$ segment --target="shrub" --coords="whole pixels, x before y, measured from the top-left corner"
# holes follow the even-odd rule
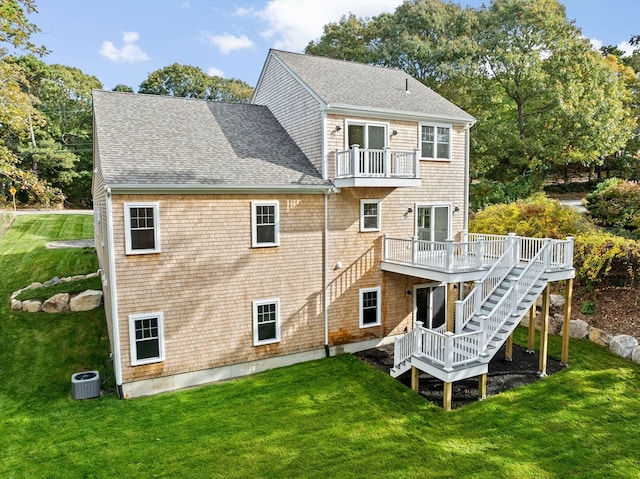
[[[472,211],[477,211],[489,205],[507,203],[522,199],[532,194],[536,190],[536,186],[526,177],[519,177],[514,181],[507,184],[491,180],[483,179],[470,185],[470,207]]]
[[[544,238],[562,239],[592,230],[593,226],[581,215],[576,214],[571,208],[562,205],[556,200],[549,199],[542,194],[538,194],[533,197],[508,204],[490,205],[472,216],[469,226],[469,231],[504,235],[513,232],[521,236]]]
[[[612,178],[601,183],[592,194],[587,195],[585,205],[591,216],[598,225],[637,232],[640,231],[640,185],[634,182]]]
[[[593,301],[589,300],[585,300],[582,305],[581,309],[581,313],[587,315],[591,315],[595,314],[595,304]]]

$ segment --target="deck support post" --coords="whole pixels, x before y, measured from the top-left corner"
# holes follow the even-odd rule
[[[548,375],[546,371],[547,365],[548,339],[549,323],[549,304],[550,294],[548,283],[543,292],[542,311],[542,324],[540,342],[539,365],[538,377],[544,377]]]
[[[481,375],[480,374],[479,379],[478,389],[479,395],[479,400],[483,400],[486,399],[487,395],[487,373],[485,373]]]
[[[513,334],[511,334],[507,339],[505,345],[505,360],[508,361],[512,361],[513,357]]]
[[[530,354],[534,352],[535,338],[536,316],[536,306],[534,302],[529,311],[529,316],[528,339],[528,344],[526,352]]]
[[[452,383],[450,382],[444,382],[443,387],[443,409],[446,411],[451,411],[452,393]]]
[[[419,392],[419,378],[420,370],[412,365],[411,370],[411,387],[413,391]]]
[[[563,325],[562,343],[561,364],[568,365],[569,355],[570,320],[571,316],[572,299],[573,289],[573,278],[566,280],[565,291],[565,301]]]
[[[454,333],[455,331],[455,324],[454,320],[455,310],[455,294],[454,296],[455,288],[455,283],[447,283],[447,299],[446,322],[446,331]]]

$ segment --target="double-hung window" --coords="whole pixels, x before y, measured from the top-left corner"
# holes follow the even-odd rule
[[[164,360],[163,330],[163,316],[161,312],[156,313],[129,315],[131,363],[133,366],[159,362]]]
[[[360,327],[360,328],[364,328],[373,326],[377,326],[381,324],[381,291],[380,287],[375,287],[373,288],[365,288],[359,290]]]
[[[143,254],[160,252],[159,231],[159,203],[124,203],[125,232],[125,246],[126,254]]]
[[[364,232],[369,231],[379,231],[381,227],[380,224],[380,200],[362,199],[360,202],[360,231]]]
[[[256,346],[278,342],[280,341],[280,322],[279,299],[269,299],[265,300],[258,300],[253,302],[253,322],[254,344]]]
[[[279,204],[277,201],[263,202],[254,201],[252,204],[252,247],[267,247],[279,245]]]
[[[451,159],[451,125],[424,124],[420,125],[421,130],[420,137],[421,157],[428,159],[448,160]]]

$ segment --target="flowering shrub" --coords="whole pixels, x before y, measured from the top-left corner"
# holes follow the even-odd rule
[[[595,191],[586,197],[586,207],[596,224],[621,230],[625,230],[632,231],[636,233],[640,232],[640,185],[634,182],[612,178],[601,183]]]

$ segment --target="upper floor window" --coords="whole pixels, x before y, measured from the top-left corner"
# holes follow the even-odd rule
[[[447,125],[437,125],[421,124],[421,133],[420,137],[421,145],[421,157],[423,158],[447,160],[451,159],[451,127]]]
[[[160,251],[159,234],[159,203],[124,203],[125,229],[125,244],[126,254],[137,254],[156,253]]]
[[[366,232],[367,231],[380,231],[380,200],[374,199],[362,199],[360,203],[360,231]]]
[[[278,201],[262,202],[252,202],[252,247],[266,247],[279,245],[279,205]]]
[[[359,145],[362,149],[371,149],[382,150],[386,146],[387,130],[387,124],[378,124],[355,122],[348,122],[348,126],[347,139],[348,143],[347,147],[350,148],[355,144]]]
[[[163,334],[163,314],[159,312],[157,313],[129,315],[131,363],[133,366],[163,361],[164,357]]]

